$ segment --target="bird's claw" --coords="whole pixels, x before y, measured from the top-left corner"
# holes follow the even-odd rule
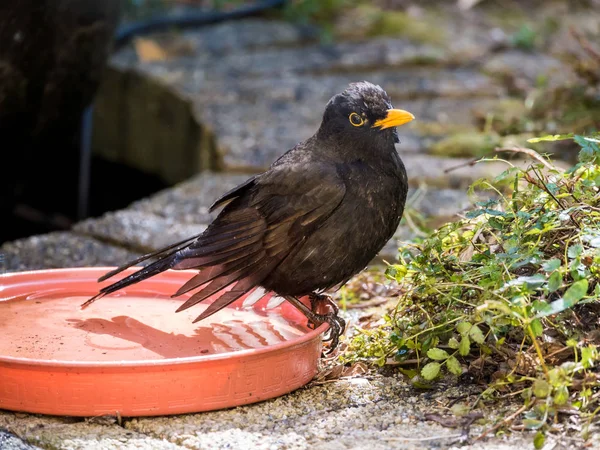
[[[333,313],[337,316],[339,312],[339,308],[329,295],[323,294],[311,293],[309,296],[312,311],[317,312],[320,304],[324,304],[332,309]]]
[[[339,343],[339,339],[345,330],[346,324],[345,320],[340,317],[336,314],[332,312],[322,315],[316,314],[314,318],[314,326],[320,325],[323,323],[329,323],[329,328],[327,336],[324,340],[326,342],[331,342],[329,349],[326,353],[327,356],[333,353],[337,347]]]
[[[316,320],[312,323],[315,327],[323,323],[328,323],[329,325],[328,336],[323,340],[326,342],[331,342],[329,349],[326,353],[327,356],[334,352],[339,343],[339,338],[343,333],[345,329],[346,323],[339,315],[339,308],[333,301],[329,295],[312,293],[309,296],[311,304],[311,310],[314,312]],[[317,312],[323,304],[327,306],[330,312],[323,314],[318,314]]]
[[[308,320],[308,329],[314,330],[326,322],[329,326],[328,334],[324,341],[332,341],[326,354],[329,355],[335,350],[339,343],[339,338],[345,330],[346,323],[338,314],[338,308],[331,300],[329,296],[318,294],[311,294],[309,298],[311,302],[311,308],[309,308],[297,298],[293,296],[284,297],[293,305],[305,315]],[[323,314],[316,312],[318,305],[324,301],[329,307],[328,312]]]

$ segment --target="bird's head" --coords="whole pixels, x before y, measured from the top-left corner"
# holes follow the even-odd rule
[[[412,121],[414,117],[411,113],[398,109],[394,109],[389,96],[381,87],[368,82],[363,81],[350,84],[345,91],[332,97],[326,107],[319,133],[328,137],[338,137],[355,141],[367,140],[371,142],[375,141],[398,142],[396,127]]]

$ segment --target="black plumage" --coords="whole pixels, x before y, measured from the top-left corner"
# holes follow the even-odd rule
[[[99,294],[86,302],[84,307],[98,298],[167,270],[198,269],[199,273],[193,277],[176,292],[176,296],[198,289],[177,311],[184,310],[219,292],[223,292],[195,321],[210,316],[259,286],[284,297],[304,312],[313,324],[329,322],[334,348],[344,324],[335,311],[324,315],[318,314],[297,301],[298,297],[312,294],[314,299],[321,298],[318,293],[340,286],[366,266],[392,236],[399,224],[405,204],[408,186],[405,168],[395,149],[398,140],[395,127],[414,119],[410,113],[393,109],[389,97],[382,88],[367,82],[351,83],[344,92],[333,97],[326,106],[321,126],[315,135],[286,152],[265,172],[252,177],[217,200],[210,209],[223,207],[221,212],[202,234],[133,261],[106,274],[98,281],[103,281],[140,262],[156,258],[154,262],[119,281],[102,289]]]

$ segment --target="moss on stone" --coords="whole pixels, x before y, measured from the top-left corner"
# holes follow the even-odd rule
[[[416,121],[411,124],[412,129],[422,136],[429,137],[443,137],[450,134],[472,132],[476,132],[475,128],[471,126],[451,123],[446,123],[434,121]]]
[[[527,130],[528,114],[529,111],[523,99],[519,98],[505,98],[494,104],[485,114],[484,118],[481,113],[479,119],[482,127],[491,127],[492,130],[502,135],[520,133]]]
[[[462,133],[457,133],[442,139],[431,146],[430,153],[438,156],[453,157],[477,157],[491,153],[493,149],[501,144],[501,140],[498,135],[478,132],[466,132]]]
[[[442,44],[445,39],[445,33],[441,23],[433,23],[432,19],[425,14],[422,18],[414,18],[402,11],[374,10],[375,19],[369,33],[370,35],[401,36],[405,37],[411,40],[423,43]]]
[[[434,19],[433,15],[426,13],[421,17],[413,17],[402,11],[385,10],[367,3],[363,3],[348,11],[336,23],[336,35],[345,38],[353,38],[368,36],[388,36],[405,37],[415,42],[442,45],[445,41],[445,34],[442,21]]]

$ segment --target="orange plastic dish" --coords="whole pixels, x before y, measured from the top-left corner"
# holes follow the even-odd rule
[[[207,411],[252,403],[279,396],[302,386],[314,378],[321,349],[321,334],[327,330],[327,324],[310,331],[305,317],[287,302],[269,309],[269,296],[265,296],[252,306],[243,308],[241,301],[196,324],[191,323],[212,300],[179,313],[174,312],[186,297],[173,299],[169,296],[195,273],[191,271],[168,271],[96,302],[82,311],[79,304],[98,291],[97,278],[112,268],[77,268],[14,273],[0,276],[0,409],[57,415],[86,416],[106,415],[141,416],[163,415]]]

